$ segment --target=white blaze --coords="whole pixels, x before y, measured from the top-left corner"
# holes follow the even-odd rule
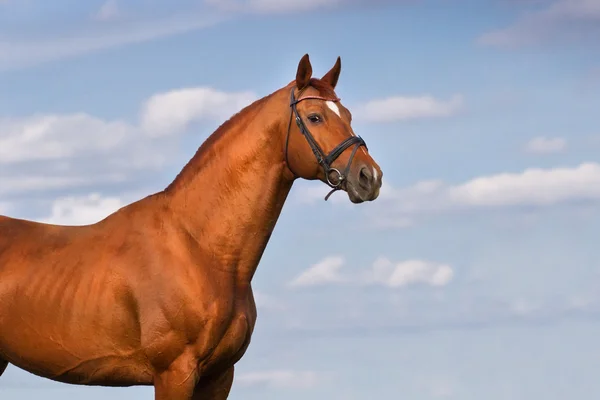
[[[326,101],[326,105],[337,115],[340,117],[341,117],[340,111],[338,106],[332,101]]]

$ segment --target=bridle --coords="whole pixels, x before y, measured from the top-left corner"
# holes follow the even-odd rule
[[[292,169],[288,159],[288,148],[291,129],[291,125],[292,117],[295,116],[296,123],[309,145],[318,162],[322,167],[326,178],[326,182],[332,189],[325,197],[326,201],[336,190],[341,190],[346,183],[349,170],[354,157],[359,147],[363,146],[368,149],[364,140],[359,136],[351,136],[343,141],[334,148],[330,153],[326,155],[306,126],[299,114],[296,105],[303,100],[312,99],[327,101],[339,102],[340,98],[327,98],[319,96],[310,96],[300,97],[304,88],[299,93],[299,97],[296,101],[294,94],[294,89],[292,88],[291,93],[290,106],[292,110],[290,116],[286,140],[285,151],[285,159],[288,167],[294,176],[298,176]],[[330,166],[344,151],[354,145],[354,147],[347,164],[343,172]],[[337,182],[332,181],[330,176],[333,171],[337,174]]]

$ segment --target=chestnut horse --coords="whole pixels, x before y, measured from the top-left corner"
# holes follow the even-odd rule
[[[0,374],[9,363],[38,376],[70,384],[108,386],[154,385],[155,400],[227,399],[232,385],[235,363],[243,356],[249,344],[257,313],[250,283],[295,179],[320,180],[336,190],[344,190],[353,204],[377,199],[382,182],[382,171],[368,153],[365,142],[351,130],[351,112],[342,106],[334,91],[341,69],[340,58],[321,79],[313,78],[308,54],[299,62],[295,81],[250,105],[219,127],[200,147],[195,155],[166,189],[124,207],[99,222],[83,226],[58,226],[0,216]]]

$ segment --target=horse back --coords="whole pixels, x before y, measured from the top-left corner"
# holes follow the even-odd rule
[[[0,216],[0,272],[8,266],[8,261],[12,255],[19,255],[21,260],[25,260],[30,255],[38,253],[43,247],[47,251],[51,251],[55,248],[64,246],[68,241],[68,228],[81,228],[79,227],[67,227],[47,224],[4,216]]]

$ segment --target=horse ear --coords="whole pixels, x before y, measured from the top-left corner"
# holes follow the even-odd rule
[[[305,54],[300,61],[298,67],[296,77],[296,84],[298,89],[302,89],[308,85],[310,80],[312,76],[312,67],[309,59],[309,55]]]
[[[334,89],[336,86],[340,75],[341,69],[341,59],[338,55],[338,57],[334,66],[323,76],[321,80],[327,83],[329,83]]]

